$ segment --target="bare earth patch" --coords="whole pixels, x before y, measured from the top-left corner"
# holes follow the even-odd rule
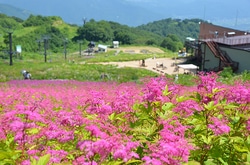
[[[118,67],[131,67],[148,69],[148,70],[156,72],[156,73],[164,75],[165,74],[173,75],[176,74],[185,72],[179,69],[179,72],[173,64],[174,63],[181,63],[185,61],[182,59],[174,60],[170,58],[150,58],[145,60],[145,66],[141,66],[142,62],[141,60],[135,61],[117,62],[108,62],[98,63],[101,64],[106,64],[115,65]]]
[[[185,61],[184,59],[178,59],[174,60],[171,58],[147,58],[149,59],[145,59],[145,66],[142,66],[142,60],[135,61],[117,62],[106,62],[98,63],[104,65],[108,64],[117,66],[119,68],[124,67],[128,67],[141,68],[149,70],[155,72],[159,74],[166,75],[164,74],[174,75],[180,73],[184,73],[184,70],[177,70],[176,66],[172,64],[177,63],[181,63]],[[108,51],[112,51],[117,50],[117,52],[121,52],[122,51],[126,53],[137,54],[145,54],[150,53],[148,54],[164,53],[164,51],[158,48],[147,46],[132,46],[130,47],[121,47],[112,49],[108,49]]]
[[[138,54],[153,53],[164,53],[164,51],[158,48],[153,47],[141,46],[137,46],[133,47],[122,47],[111,49],[107,49],[110,50],[114,50],[121,51],[127,53],[129,53],[134,54],[132,53]]]

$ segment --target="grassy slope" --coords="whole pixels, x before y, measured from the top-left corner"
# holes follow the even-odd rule
[[[81,57],[77,54],[69,54],[66,61],[65,60],[63,55],[49,55],[47,63],[44,62],[44,57],[41,55],[32,55],[32,58],[25,56],[22,60],[14,59],[13,65],[9,67],[9,60],[2,60],[0,64],[2,68],[0,75],[0,81],[7,81],[15,79],[22,79],[21,71],[24,69],[30,71],[34,79],[73,79],[83,81],[102,81],[99,76],[103,73],[108,74],[111,80],[122,82],[131,81],[136,81],[143,77],[150,76],[156,76],[157,74],[153,72],[140,68],[117,68],[114,66],[108,65],[104,65],[92,64],[93,59],[86,56],[81,56]],[[140,59],[146,55],[134,54],[120,54],[116,56],[110,56],[104,53],[96,55],[97,61],[123,61],[129,57],[130,60]],[[166,55],[165,53],[160,56]]]

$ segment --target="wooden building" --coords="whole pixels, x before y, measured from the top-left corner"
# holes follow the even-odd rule
[[[242,72],[246,70],[250,70],[250,36],[249,32],[242,31],[224,27],[214,25],[207,23],[200,23],[200,30],[199,39],[196,41],[190,41],[188,45],[196,50],[195,56],[197,57],[200,66],[200,70],[205,71],[221,71],[225,67],[231,67],[234,72]]]

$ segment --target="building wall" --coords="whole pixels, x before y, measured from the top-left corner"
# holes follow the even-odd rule
[[[215,68],[219,66],[219,60],[220,62],[219,58],[216,58],[209,48],[208,46],[204,45],[202,45],[202,52],[204,52],[203,57],[204,61],[205,59],[204,66],[203,70],[213,70],[211,69]]]
[[[220,46],[221,50],[223,50],[227,52],[227,53],[233,61],[239,62],[239,68],[237,72],[240,73],[246,70],[250,70],[250,51],[241,50],[237,49]],[[205,69],[209,70],[219,66],[219,58],[216,58],[207,45],[205,49],[204,46],[204,45],[202,46],[202,50],[204,53],[204,49],[205,50],[205,54],[203,54],[203,57],[205,61],[204,68]]]
[[[248,51],[243,50],[235,49],[224,47],[219,47],[223,50],[226,51],[229,56],[230,56],[233,61],[239,62],[239,68],[237,72],[241,73],[242,72],[246,70],[250,70],[250,52]]]

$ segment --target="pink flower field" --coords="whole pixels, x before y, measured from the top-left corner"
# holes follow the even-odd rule
[[[233,85],[228,85],[217,82],[217,75],[212,73],[208,75],[200,75],[196,86],[191,87],[181,86],[163,77],[146,79],[141,84],[131,83],[99,82],[82,82],[70,80],[16,80],[0,84],[0,162],[7,164],[16,164],[29,165],[38,163],[43,164],[71,164],[75,165],[118,164],[175,165],[190,162],[224,164],[222,163],[234,164],[247,162],[250,151],[250,139],[249,135],[250,125],[250,115],[249,110],[250,94],[249,83],[237,82]]]

